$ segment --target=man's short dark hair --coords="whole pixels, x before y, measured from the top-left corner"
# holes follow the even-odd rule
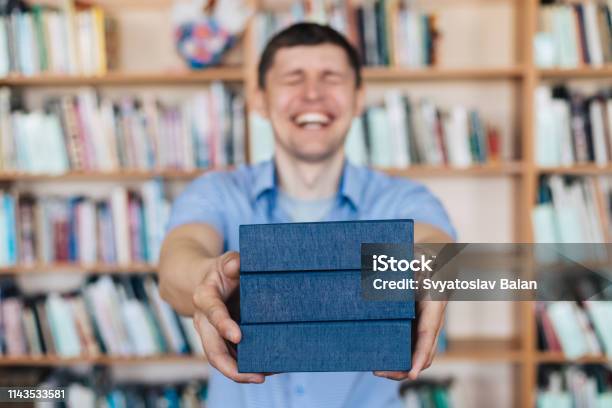
[[[348,61],[355,74],[355,83],[356,87],[360,87],[362,82],[361,75],[361,63],[359,55],[357,51],[343,35],[329,26],[308,22],[302,22],[290,26],[279,32],[272,37],[267,44],[261,56],[258,67],[258,85],[261,90],[265,87],[265,75],[272,65],[276,54],[279,49],[297,46],[311,46],[325,44],[333,44],[343,49],[347,55]]]

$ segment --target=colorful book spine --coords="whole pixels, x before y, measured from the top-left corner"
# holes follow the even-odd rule
[[[177,104],[168,104],[149,97],[124,97],[120,100],[101,98],[94,89],[82,88],[75,97],[67,96],[52,98],[45,102],[45,111],[12,109],[9,89],[0,89],[0,170],[17,170],[28,173],[60,174],[71,170],[77,171],[110,172],[124,169],[145,171],[170,170],[192,171],[197,168],[222,167],[244,163],[245,113],[243,96],[218,83],[213,83],[208,90],[198,91]]]

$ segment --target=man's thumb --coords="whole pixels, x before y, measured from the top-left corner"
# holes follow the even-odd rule
[[[224,259],[222,259],[222,264],[223,274],[228,277],[233,278],[239,278],[239,273],[240,265],[239,254],[236,252],[229,252],[224,255]]]

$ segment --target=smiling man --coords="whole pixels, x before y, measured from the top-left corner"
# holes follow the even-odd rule
[[[230,311],[239,281],[238,228],[240,224],[409,218],[415,219],[415,242],[451,242],[455,234],[446,213],[438,200],[422,185],[405,179],[393,178],[366,168],[355,167],[345,160],[344,143],[353,119],[361,114],[364,100],[359,58],[356,51],[341,34],[328,27],[310,23],[300,23],[281,31],[270,40],[261,57],[258,72],[258,109],[269,119],[274,131],[276,147],[273,161],[239,168],[235,171],[208,173],[195,181],[176,199],[160,260],[160,285],[162,296],[182,314],[192,315],[211,367],[208,407],[256,407],[277,408],[298,407],[401,407],[396,380],[416,378],[419,372],[431,364],[443,319],[445,304],[441,302],[419,302],[413,367],[410,372],[342,373],[287,373],[267,376],[263,373],[238,374],[233,345],[240,342],[241,334],[238,324],[231,317]]]

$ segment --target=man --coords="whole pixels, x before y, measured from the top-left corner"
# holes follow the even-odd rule
[[[227,305],[239,282],[238,228],[240,224],[283,222],[410,218],[415,220],[415,242],[451,242],[454,231],[441,204],[420,184],[354,166],[346,162],[343,146],[352,120],[362,112],[364,98],[358,54],[344,37],[329,27],[302,22],[283,30],[270,40],[261,57],[258,73],[259,87],[257,97],[259,109],[270,121],[274,130],[276,146],[273,161],[240,168],[236,171],[209,173],[194,181],[176,200],[160,259],[160,286],[162,295],[180,314],[193,315],[207,358],[212,366],[208,407],[229,407],[401,407],[396,382],[388,380],[415,379],[420,371],[431,364],[446,304],[439,302],[419,302],[416,339],[411,372],[341,373],[287,373],[267,376],[262,373],[238,373],[233,348],[227,345],[240,343],[240,328],[230,316]]]

